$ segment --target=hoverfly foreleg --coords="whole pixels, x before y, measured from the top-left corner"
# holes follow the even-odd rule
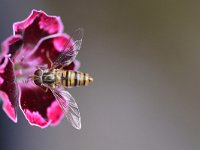
[[[53,63],[50,57],[49,51],[46,51],[46,56],[50,63],[50,67],[54,66],[53,65]]]

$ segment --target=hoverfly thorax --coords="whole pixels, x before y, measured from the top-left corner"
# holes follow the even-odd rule
[[[33,79],[35,84],[39,86],[41,86],[43,84],[51,84],[55,82],[55,74],[51,71],[48,69],[44,70],[40,69],[37,69],[34,73]]]
[[[43,83],[50,84],[54,83],[55,81],[55,74],[51,71],[47,71],[49,72],[44,72],[42,76]]]

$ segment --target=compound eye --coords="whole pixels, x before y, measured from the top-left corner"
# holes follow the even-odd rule
[[[39,86],[43,83],[42,82],[40,78],[36,78],[34,81],[35,84]]]
[[[35,71],[34,75],[39,76],[41,76],[43,73],[41,69],[39,69]]]

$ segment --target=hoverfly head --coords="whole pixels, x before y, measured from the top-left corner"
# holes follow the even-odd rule
[[[36,85],[40,86],[42,84],[42,80],[43,70],[39,69],[37,69],[34,73],[34,75],[32,77],[33,80]]]

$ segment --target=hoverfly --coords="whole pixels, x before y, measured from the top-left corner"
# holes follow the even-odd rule
[[[53,94],[63,111],[63,112],[67,118],[76,129],[81,129],[81,118],[77,103],[76,104],[75,100],[70,94],[67,90],[67,88],[79,86],[85,86],[92,82],[94,80],[93,79],[89,74],[77,71],[69,70],[63,70],[64,66],[67,66],[72,63],[75,59],[81,47],[82,40],[83,36],[83,29],[79,28],[72,34],[71,38],[68,43],[65,44],[64,48],[54,62],[52,62],[50,58],[48,53],[47,52],[47,57],[51,63],[51,67],[49,68],[43,68],[41,67],[37,69],[31,77],[31,78],[37,86],[44,87],[45,87],[47,91],[49,88]],[[68,46],[70,42],[73,42],[72,46]]]

